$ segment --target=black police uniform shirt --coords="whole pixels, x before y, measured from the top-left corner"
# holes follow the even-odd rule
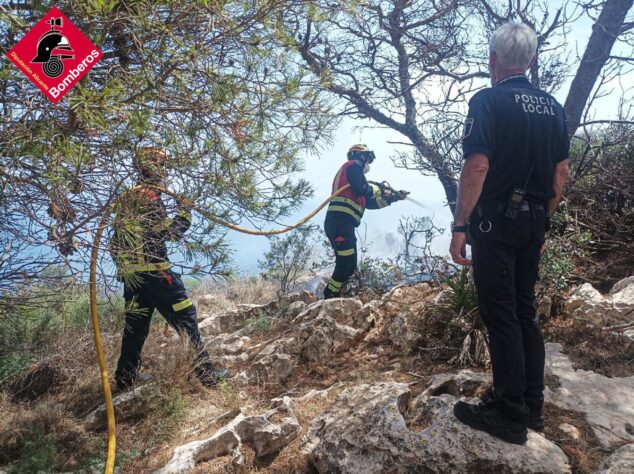
[[[463,154],[465,159],[476,153],[486,155],[489,160],[489,168],[479,202],[483,205],[496,205],[507,201],[514,188],[523,186],[528,176],[529,178],[526,188],[528,201],[546,204],[554,195],[553,180],[556,164],[568,157],[569,143],[564,112],[560,104],[549,94],[532,85],[524,74],[505,78],[492,87],[480,91],[473,96],[469,103],[469,109],[463,134]],[[529,177],[529,171],[533,162],[534,165]]]

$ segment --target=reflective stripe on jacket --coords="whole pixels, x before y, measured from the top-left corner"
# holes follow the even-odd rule
[[[348,174],[348,170],[352,167],[360,167],[362,173],[363,164],[355,160],[351,160],[343,164],[333,180],[332,191],[334,193],[349,183],[351,186],[335,197],[331,201],[328,208],[328,212],[335,212],[344,213],[350,216],[354,221],[357,226],[360,223],[364,213],[366,204],[366,199],[365,195],[356,193],[354,187],[359,191],[358,186],[352,186],[358,184],[350,182]]]

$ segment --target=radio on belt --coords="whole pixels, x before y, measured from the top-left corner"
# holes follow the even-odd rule
[[[526,190],[520,187],[516,187],[511,194],[507,202],[506,209],[505,207],[504,217],[512,220],[516,218],[519,211],[522,203],[526,196]]]

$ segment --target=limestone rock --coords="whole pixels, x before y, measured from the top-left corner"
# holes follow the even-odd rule
[[[258,352],[258,355],[261,356],[273,354],[278,353],[285,353],[293,355],[299,355],[298,343],[296,338],[292,336],[284,338],[281,338],[267,344]]]
[[[428,386],[415,400],[416,404],[426,403],[432,397],[444,394],[448,394],[458,398],[463,397],[474,397],[483,392],[485,387],[492,384],[492,377],[490,373],[475,372],[468,369],[463,369],[456,373],[437,374],[432,376]]]
[[[243,370],[238,373],[233,377],[232,382],[238,386],[243,386],[248,385],[250,380],[249,376],[247,372]]]
[[[268,315],[272,308],[270,307],[278,304],[274,301],[265,305],[243,304],[237,305],[237,309],[223,311],[212,314],[201,322],[199,327],[202,336],[215,336],[224,333],[232,333],[244,327],[250,318]]]
[[[634,284],[634,276],[630,276],[630,277],[625,278],[614,284],[609,293],[611,295],[613,295],[620,292],[630,286]]]
[[[306,309],[308,305],[303,301],[295,301],[290,303],[288,307],[285,309],[284,314],[286,317],[290,317],[294,318],[295,317]]]
[[[335,298],[327,300],[321,300],[309,305],[308,308],[298,315],[291,324],[298,324],[307,321],[314,320],[320,317],[327,316],[345,325],[345,321],[350,321],[353,315],[359,311],[363,305],[361,301],[351,298]]]
[[[290,443],[301,432],[301,426],[295,417],[284,417],[279,424],[274,424],[269,422],[255,430],[254,429],[252,443],[257,457],[263,457],[277,452]]]
[[[399,473],[420,472],[423,466],[425,472],[441,473],[450,472],[473,473],[487,472],[506,473],[563,473],[570,472],[566,456],[557,446],[536,433],[530,432],[527,446],[518,446],[506,443],[479,431],[473,430],[463,425],[454,418],[452,410],[456,399],[448,394],[431,398],[418,417],[430,420],[431,426],[419,432],[410,430],[406,424],[403,415],[411,394],[406,384],[392,383],[376,383],[369,385],[360,385],[344,391],[328,410],[313,420],[306,437],[303,447],[314,467],[321,473]]]
[[[199,323],[199,329],[202,336],[211,336],[235,331],[244,325],[245,321],[242,312],[235,310],[228,310],[212,314]]]
[[[312,292],[307,290],[302,291],[289,294],[287,297],[288,300],[291,304],[300,301],[307,305],[314,303],[320,299],[316,294]]]
[[[227,354],[233,355],[243,353],[250,343],[252,339],[247,336],[243,336],[234,334],[227,337],[216,338],[207,342],[209,348],[216,353]]]
[[[255,382],[262,383],[277,384],[288,378],[294,372],[294,364],[293,359],[289,354],[281,353],[273,353],[261,357],[251,366],[248,377],[250,384]]]
[[[396,346],[400,348],[409,348],[413,342],[420,338],[420,334],[413,331],[408,327],[405,317],[402,315],[398,315],[390,320],[387,330],[391,341]]]
[[[354,313],[352,313],[346,318],[341,318],[337,320],[338,322],[363,331],[367,331],[372,328],[378,328],[382,327],[385,313],[383,308],[378,301],[371,301],[363,306],[360,310]]]
[[[363,331],[348,326],[337,323],[333,318],[326,316],[320,316],[315,319],[304,322],[298,329],[298,338],[301,342],[301,355],[305,360],[312,361],[318,361],[323,360],[332,353],[336,353],[344,351],[355,345],[363,335]]]
[[[454,292],[451,288],[447,288],[443,290],[435,297],[434,302],[433,300],[434,305],[439,306],[447,304],[450,301],[454,294]]]
[[[576,288],[569,298],[566,303],[566,311],[573,312],[597,324],[609,326],[634,322],[634,277],[630,277],[615,284],[610,292],[604,296],[588,283],[583,284]]]
[[[147,413],[148,409],[152,408],[159,399],[161,395],[158,386],[154,383],[148,383],[114,397],[113,402],[115,416],[118,421],[139,417]],[[106,415],[106,405],[102,404],[88,415],[85,419],[87,426],[91,429],[98,429],[106,426],[107,422]]]
[[[422,283],[398,285],[392,289],[382,297],[381,301],[385,303],[389,302],[404,303],[416,301],[421,299],[431,292],[431,288],[429,283],[423,282]]]
[[[631,474],[634,470],[634,444],[628,444],[623,446],[610,455],[599,467],[596,474]]]
[[[624,442],[634,443],[634,376],[619,378],[610,378],[593,372],[580,369],[575,370],[569,358],[563,354],[561,344],[549,342],[546,346],[546,374],[558,377],[559,385],[554,391],[547,388],[545,393],[546,401],[565,409],[580,411],[584,413],[596,436],[602,445],[606,448],[618,446]]]
[[[207,315],[213,312],[217,308],[219,304],[218,299],[215,295],[209,294],[206,294],[199,296],[196,302],[196,305],[200,321],[206,317],[201,315]]]
[[[581,435],[580,434],[579,429],[574,426],[568,423],[563,423],[559,426],[559,430],[563,432],[565,434],[571,439],[575,441],[579,440]]]
[[[241,441],[236,431],[236,426],[246,418],[244,414],[240,414],[228,425],[218,431],[211,437],[204,440],[191,442],[176,448],[172,457],[168,464],[161,469],[157,470],[154,474],[180,474],[190,472],[198,462],[205,461],[221,456],[230,454],[241,447]]]
[[[218,365],[223,367],[232,366],[243,363],[249,361],[249,355],[246,353],[242,353],[237,355],[225,355],[213,358],[214,362]]]
[[[176,448],[172,458],[166,466],[154,473],[157,474],[167,474],[186,473],[192,470],[198,462],[210,460],[216,457],[233,453],[235,459],[239,462],[242,458],[239,452],[240,447],[244,444],[252,446],[258,458],[279,452],[284,447],[299,435],[301,428],[296,418],[292,417],[292,411],[287,404],[283,403],[276,408],[261,415],[249,416],[240,413],[228,424],[213,434],[210,438],[200,441],[195,441]],[[272,422],[271,418],[279,414],[286,415],[277,423]]]

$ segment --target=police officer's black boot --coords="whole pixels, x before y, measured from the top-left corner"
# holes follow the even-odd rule
[[[231,377],[228,369],[224,368],[215,368],[211,362],[204,362],[195,366],[194,373],[199,380],[204,386],[211,387],[218,385],[219,383]]]
[[[522,422],[521,421],[513,420],[508,417],[493,404],[470,404],[459,400],[454,406],[454,414],[458,420],[475,429],[484,431],[498,438],[510,443],[517,444],[524,444],[527,440],[527,426],[526,421]]]
[[[515,420],[510,418],[498,408],[496,400],[492,397],[486,397],[480,404],[472,404],[461,401],[457,402],[454,406],[454,414],[458,420],[471,427],[478,430],[484,431],[498,438],[510,443],[517,444],[524,444],[527,440],[527,426],[526,419],[522,420]]]
[[[543,415],[542,406],[530,406],[529,404],[528,428],[537,431],[542,431],[544,428],[544,419]]]

